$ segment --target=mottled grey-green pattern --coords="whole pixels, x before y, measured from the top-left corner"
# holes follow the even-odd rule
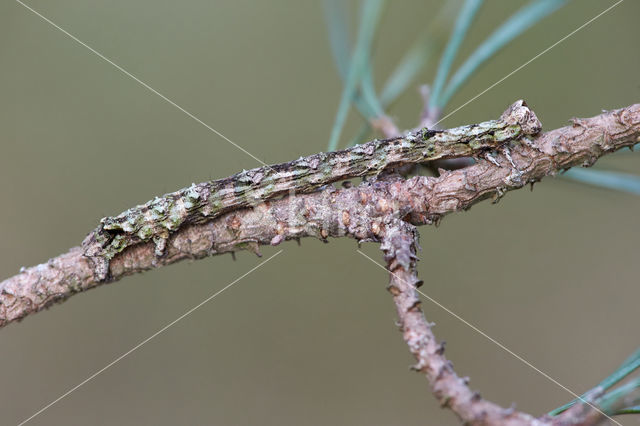
[[[527,135],[534,135],[540,131],[541,125],[535,114],[520,100],[511,105],[499,119],[445,130],[422,129],[393,139],[376,140],[339,151],[316,154],[290,162],[247,170],[223,179],[196,184],[172,193],[167,194],[113,216],[103,218],[98,227],[87,236],[83,242],[84,254],[93,262],[96,279],[105,280],[108,276],[110,259],[128,247],[150,241],[155,242],[156,255],[162,257],[169,235],[186,224],[202,223],[216,218],[229,211],[258,204],[263,201],[292,192],[308,193],[331,183],[351,178],[377,174],[390,167],[449,158],[477,156]]]

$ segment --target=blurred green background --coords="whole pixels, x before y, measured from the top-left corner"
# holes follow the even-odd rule
[[[281,255],[31,421],[32,425],[137,424],[306,424],[429,425],[458,424],[453,415],[437,406],[424,378],[407,370],[412,360],[394,324],[395,310],[386,289],[387,274],[357,253],[354,240],[302,241],[302,247],[287,242]],[[9,0],[0,3],[0,111],[1,145],[0,274],[3,279],[79,244],[98,219],[194,182],[223,177],[258,163],[18,4]],[[421,227],[423,291],[579,394],[599,382],[638,346],[638,216],[640,198],[548,177],[533,190],[511,192],[497,207],[485,202],[466,213],[448,216],[439,228]],[[318,1],[130,1],[30,0],[29,5],[269,164],[324,150],[342,89],[328,47],[322,4]],[[227,256],[180,264],[128,278],[86,293],[0,331],[3,385],[0,389],[0,424],[20,422],[261,261],[249,253],[240,253],[235,263]],[[593,115],[640,101],[639,2],[626,1],[442,123],[445,127],[496,118],[511,101],[525,97],[548,130],[566,124],[569,117]],[[471,386],[493,401],[539,415],[569,400],[572,396],[426,300],[424,308],[458,373],[471,377]],[[525,33],[482,68],[449,104],[455,108],[613,3],[599,0],[575,0]],[[441,1],[405,0],[388,4],[376,43],[375,72],[380,79],[390,72]],[[484,5],[453,67],[462,62],[487,35],[525,2],[489,1]],[[389,111],[402,129],[415,125],[422,104],[416,90],[411,90]],[[637,172],[640,156],[620,153],[598,162],[612,170]],[[361,118],[353,112],[344,134],[346,139],[360,128]],[[431,83],[438,60],[434,56],[419,83]],[[381,260],[377,245],[366,244],[364,251]],[[638,417],[619,418],[623,424],[638,424]],[[278,250],[266,247],[265,257]]]

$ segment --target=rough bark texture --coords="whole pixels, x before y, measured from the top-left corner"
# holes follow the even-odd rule
[[[451,364],[444,356],[444,345],[437,341],[431,330],[431,326],[424,317],[419,296],[415,289],[423,283],[418,279],[415,265],[416,258],[417,233],[416,228],[406,222],[395,220],[388,227],[381,246],[384,253],[390,275],[390,283],[388,288],[396,305],[400,326],[404,339],[418,363],[412,368],[425,374],[432,388],[434,394],[442,406],[450,408],[464,423],[476,425],[519,425],[552,424],[549,420],[543,421],[510,408],[506,409],[484,399],[477,392],[473,392],[467,385],[468,380],[457,376]]]
[[[396,166],[463,156],[479,156],[520,138],[537,134],[541,129],[541,123],[523,100],[514,103],[501,115],[500,119],[446,130],[421,129],[392,139],[376,140],[339,151],[316,154],[289,162],[244,171],[224,179],[201,183],[154,199],[146,203],[127,210],[116,216],[103,218],[97,228],[83,240],[84,255],[92,261],[96,275],[101,281],[108,278],[110,260],[119,253],[134,245],[150,241],[154,241],[156,255],[160,257],[165,254],[166,244],[171,235],[187,225],[209,222],[227,212],[254,206],[258,203],[286,195],[292,191],[299,193],[311,193],[329,184],[351,178],[376,175]]]
[[[404,221],[389,216],[381,246],[390,276],[388,290],[393,298],[398,316],[398,323],[404,339],[416,361],[413,369],[425,375],[431,385],[433,393],[443,407],[451,409],[464,424],[475,425],[527,426],[534,425],[564,426],[575,425],[595,425],[611,419],[590,402],[602,395],[594,394],[587,404],[577,404],[570,409],[555,417],[545,415],[538,418],[511,408],[505,408],[482,398],[480,394],[468,387],[468,378],[460,378],[454,370],[451,362],[444,356],[445,348],[444,343],[439,343],[432,331],[432,324],[427,321],[421,307],[421,302],[417,289],[423,284],[417,275],[416,263],[417,259],[418,233],[414,226]],[[623,406],[633,405],[637,396],[634,394],[617,403],[624,402]]]
[[[540,134],[528,143],[520,143],[510,149],[517,172],[504,155],[497,155],[496,160],[501,166],[485,161],[457,171],[443,171],[439,177],[415,177],[410,179],[372,180],[355,187],[335,189],[331,186],[312,194],[295,195],[230,212],[210,222],[186,226],[170,237],[164,257],[154,255],[154,244],[149,242],[130,247],[115,257],[111,263],[111,282],[125,276],[185,259],[197,259],[212,255],[247,249],[257,252],[259,245],[276,245],[285,240],[311,236],[322,239],[347,236],[362,240],[379,240],[384,225],[382,218],[392,213],[414,225],[437,223],[445,214],[466,209],[487,197],[500,198],[506,192],[540,180],[573,166],[590,166],[602,155],[638,143],[640,135],[640,103],[625,108],[604,113],[590,119],[573,119],[573,125]],[[80,247],[74,247],[68,252],[40,265],[22,270],[19,274],[0,283],[0,327],[39,311],[78,292],[100,285]]]
[[[575,407],[555,418],[535,418],[527,414],[500,407],[481,398],[467,387],[465,380],[459,378],[443,355],[443,347],[437,343],[421,311],[414,287],[418,283],[415,271],[415,226],[436,223],[446,214],[470,208],[473,204],[490,197],[497,200],[507,192],[574,166],[590,166],[602,155],[640,142],[640,103],[586,119],[572,119],[573,124],[516,143],[508,150],[496,155],[494,162],[484,161],[460,170],[442,171],[439,177],[416,177],[405,179],[397,175],[386,175],[354,187],[344,183],[340,189],[329,186],[317,192],[301,195],[292,194],[281,199],[262,203],[252,208],[241,208],[227,213],[209,222],[184,226],[169,237],[163,256],[156,256],[154,242],[145,242],[127,248],[112,259],[110,266],[110,280],[115,281],[125,276],[186,259],[197,259],[212,255],[247,249],[257,253],[260,245],[277,245],[286,240],[311,236],[325,240],[330,237],[351,237],[358,240],[381,241],[392,277],[390,289],[395,301],[405,340],[418,362],[416,368],[425,374],[442,404],[452,409],[463,421],[474,424],[595,424],[603,418],[598,412],[584,405]],[[0,326],[4,326],[66,299],[74,294],[103,284],[79,246],[38,266],[23,269],[19,274],[0,283]]]

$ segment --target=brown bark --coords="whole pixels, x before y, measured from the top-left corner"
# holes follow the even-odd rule
[[[334,188],[330,186],[319,192],[303,195],[291,195],[279,200],[263,203],[255,207],[230,212],[208,223],[183,227],[170,237],[166,255],[160,258],[155,256],[153,244],[147,243],[129,248],[112,260],[111,273],[113,282],[125,276],[185,259],[197,259],[212,255],[247,249],[257,252],[259,245],[276,245],[285,240],[311,236],[322,239],[347,236],[361,240],[378,240],[385,225],[383,218],[392,214],[414,225],[437,223],[445,214],[470,208],[474,204],[489,197],[497,200],[505,193],[577,165],[590,166],[603,155],[638,143],[640,135],[640,103],[586,119],[573,119],[573,125],[540,134],[528,143],[521,143],[511,148],[511,156],[519,172],[515,171],[504,155],[497,156],[500,168],[487,160],[457,171],[443,171],[439,177],[416,177],[409,179],[370,180],[356,187]],[[20,273],[0,283],[0,327],[39,311],[74,294],[100,285],[78,246],[38,266],[23,269]]]
[[[443,355],[443,348],[437,344],[423,315],[413,287],[417,281],[415,273],[415,226],[436,223],[446,214],[470,208],[474,204],[492,196],[496,201],[507,192],[574,166],[590,166],[602,155],[640,143],[640,103],[586,119],[572,119],[572,125],[547,132],[513,145],[509,150],[513,165],[504,151],[496,156],[496,164],[482,160],[472,166],[453,171],[442,171],[439,177],[415,177],[407,180],[392,174],[367,181],[356,187],[345,184],[339,189],[330,186],[318,192],[302,195],[293,194],[276,201],[265,202],[253,208],[245,208],[230,212],[208,223],[186,226],[170,236],[165,256],[156,257],[153,243],[145,243],[128,248],[111,261],[111,282],[125,276],[186,259],[199,259],[207,256],[247,249],[257,253],[260,245],[278,245],[284,240],[314,237],[325,240],[329,237],[350,237],[358,240],[381,241],[392,276],[390,290],[394,296],[405,339],[418,362],[416,368],[425,373],[441,403],[451,408],[463,421],[476,424],[568,424],[577,421],[591,424],[602,419],[593,409],[586,408],[570,410],[558,417],[535,419],[527,414],[503,408],[484,400],[467,388],[465,380],[459,378]],[[0,326],[4,326],[66,299],[74,294],[101,285],[79,246],[40,265],[24,269],[18,274],[0,283]]]
[[[450,361],[444,356],[445,348],[444,343],[439,343],[432,331],[432,324],[427,321],[422,310],[418,289],[423,283],[418,277],[416,266],[417,257],[418,233],[414,226],[404,221],[389,216],[381,246],[390,276],[388,290],[393,298],[398,316],[398,322],[405,341],[417,362],[412,368],[425,375],[431,386],[432,390],[442,407],[446,407],[452,410],[464,424],[513,426],[536,425],[562,426],[575,425],[595,425],[611,419],[590,402],[601,394],[594,394],[588,404],[578,404],[556,417],[544,416],[537,418],[512,408],[505,408],[482,398],[480,394],[468,387],[468,378],[462,378],[457,375]],[[624,398],[625,406],[633,401],[628,398]]]
[[[405,222],[396,220],[388,227],[381,246],[384,253],[390,275],[389,291],[392,295],[396,306],[401,331],[404,339],[417,362],[413,368],[426,376],[436,397],[442,406],[450,408],[464,423],[476,425],[516,425],[551,424],[551,422],[538,420],[529,415],[510,408],[506,409],[482,398],[479,393],[472,391],[467,385],[467,380],[457,376],[450,362],[444,357],[444,343],[438,343],[431,329],[432,325],[426,321],[421,308],[421,302],[416,289],[423,283],[417,278],[416,261],[417,230],[413,226]]]

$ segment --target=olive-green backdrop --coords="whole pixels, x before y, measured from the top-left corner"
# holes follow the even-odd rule
[[[354,240],[284,243],[281,255],[33,419],[31,425],[191,424],[418,425],[457,424],[452,414],[437,407],[424,378],[408,369],[412,360],[394,324],[394,306],[385,289],[387,274],[357,253]],[[183,186],[258,166],[257,162],[12,0],[3,0],[0,11],[0,279],[76,246],[99,219]],[[548,177],[533,190],[511,192],[497,207],[485,202],[468,212],[448,216],[439,228],[422,227],[420,272],[426,293],[578,393],[599,381],[640,344],[638,329],[638,248],[640,198]],[[134,1],[28,0],[29,5],[269,164],[324,150],[342,89],[329,53],[321,1]],[[0,424],[17,424],[261,261],[242,252],[234,263],[229,255],[183,263],[129,278],[88,292],[0,331]],[[572,116],[587,116],[640,101],[639,2],[627,0],[443,122],[448,127],[497,117],[510,102],[525,97],[548,129],[564,125]],[[425,301],[424,307],[458,372],[471,378],[471,386],[495,402],[540,414],[569,400],[572,396],[436,306]],[[451,101],[452,110],[611,5],[612,1],[576,0],[519,37],[484,67]],[[375,70],[379,81],[389,73],[441,2],[389,1],[376,45]],[[501,22],[526,2],[488,0],[457,59],[457,65]],[[414,126],[421,107],[415,84],[390,112],[402,128]],[[619,153],[599,161],[598,167],[638,172],[640,155]],[[345,135],[352,135],[360,125],[360,116],[352,112]],[[438,58],[434,58],[419,82],[431,83]],[[362,250],[376,259],[382,259],[376,245],[366,244]],[[623,424],[637,424],[637,418],[626,417]],[[278,250],[266,247],[265,257]]]

